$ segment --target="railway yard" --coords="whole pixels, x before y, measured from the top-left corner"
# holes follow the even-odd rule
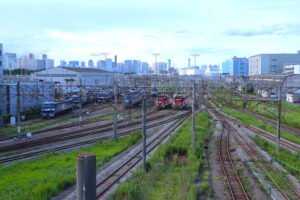
[[[22,121],[17,121],[17,125],[7,125],[1,128],[0,147],[0,199],[39,199],[43,200],[108,199],[122,200],[135,199],[224,199],[247,200],[253,199],[262,200],[295,200],[300,199],[300,110],[297,105],[265,98],[254,94],[259,89],[254,87],[254,92],[237,91],[235,84],[202,78],[197,79],[165,81],[159,84],[155,81],[136,80],[130,87],[115,87],[99,92],[89,91],[89,102],[84,104],[80,93],[72,96],[77,99],[76,105],[58,110],[60,104],[69,104],[69,99],[58,102],[47,102],[41,109],[41,117]],[[91,177],[80,172],[79,155],[95,156],[95,174]],[[80,180],[84,182],[83,189],[78,186]],[[21,127],[21,133],[17,131],[17,126]],[[282,114],[278,121],[278,113]]]

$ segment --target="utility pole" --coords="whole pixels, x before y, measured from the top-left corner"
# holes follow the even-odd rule
[[[155,60],[155,73],[158,73],[159,72],[157,64],[157,57],[160,56],[160,53],[153,53],[152,55],[154,56]]]
[[[147,124],[146,119],[147,105],[147,101],[146,94],[144,94],[143,99],[142,105],[143,109],[143,125],[142,123],[143,130],[142,128],[143,132],[142,136],[143,138],[143,165],[145,171],[146,169],[146,136],[147,138],[146,133],[146,122]]]
[[[16,86],[17,98],[17,133],[19,134],[21,133],[20,122],[20,81],[19,79]]]
[[[119,140],[118,139],[117,132],[117,119],[118,121],[117,116],[117,99],[118,101],[117,97],[118,99],[117,94],[117,84],[115,80],[114,83],[114,107],[113,105],[114,109],[114,116],[113,131],[113,136],[115,141]]]
[[[280,145],[281,129],[281,100],[282,86],[280,86],[278,92],[278,111],[277,126],[277,143],[276,150],[277,154],[279,153],[280,149]]]
[[[79,125],[82,126],[82,81],[80,77],[79,82],[80,80],[80,86],[79,84],[80,89],[79,102]]]
[[[196,66],[196,57],[201,55],[199,54],[192,54],[190,55],[194,57],[194,66]]]
[[[192,85],[193,83],[192,96],[192,147],[194,151],[195,149],[195,142],[196,138],[195,127],[195,80],[193,80]]]

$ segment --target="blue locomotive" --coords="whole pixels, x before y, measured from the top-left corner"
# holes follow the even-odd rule
[[[71,110],[72,110],[72,101],[70,98],[69,100],[65,100],[57,102],[44,102],[41,106],[41,110],[40,114],[45,118],[54,118],[57,114]]]
[[[142,98],[143,96],[140,91],[132,90],[128,91],[127,92],[124,96],[124,108],[132,108],[139,105],[142,101]]]

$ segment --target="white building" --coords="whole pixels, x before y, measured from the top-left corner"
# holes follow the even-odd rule
[[[67,86],[76,86],[80,85],[80,81],[81,79],[81,84],[85,86],[109,86],[112,84],[112,80],[114,75],[114,73],[98,69],[67,67],[55,67],[53,68],[47,69],[39,72],[33,73],[32,72],[31,79],[33,80],[37,80],[47,82],[54,82],[58,85],[69,87]]]
[[[200,74],[200,70],[198,66],[194,67],[189,67],[183,68],[179,70],[179,75],[198,75]]]
[[[292,103],[300,102],[300,91],[294,91],[296,92],[288,93],[286,95],[286,101]]]
[[[253,75],[262,74],[279,74],[283,72],[283,67],[284,65],[295,64],[299,63],[300,65],[300,51],[297,52],[299,53],[293,54],[261,54],[250,57],[249,58],[249,76]]]

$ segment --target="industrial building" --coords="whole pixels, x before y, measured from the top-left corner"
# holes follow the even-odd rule
[[[284,71],[283,67],[284,65],[295,64],[300,64],[300,51],[297,52],[299,53],[293,54],[261,54],[250,57],[249,58],[249,75],[272,74],[279,74],[283,72]]]
[[[31,108],[36,108],[40,106],[43,102],[48,101],[53,101],[55,97],[55,84],[53,83],[26,82],[25,82],[20,82],[19,90],[20,104],[20,110],[21,112]],[[12,83],[4,83],[0,84],[0,100],[1,104],[0,108],[1,108],[3,114],[10,114],[16,116],[17,112],[18,91],[17,82]]]
[[[52,68],[41,71],[34,73],[31,74],[31,79],[33,80],[37,80],[41,82],[53,82],[57,85],[60,85],[64,87],[76,86],[80,85],[80,81],[83,86],[111,86],[114,74],[114,73],[98,69],[67,67],[56,67]]]
[[[300,64],[295,64],[291,65],[286,65],[283,67],[284,69],[283,73],[288,74],[300,74]]]

